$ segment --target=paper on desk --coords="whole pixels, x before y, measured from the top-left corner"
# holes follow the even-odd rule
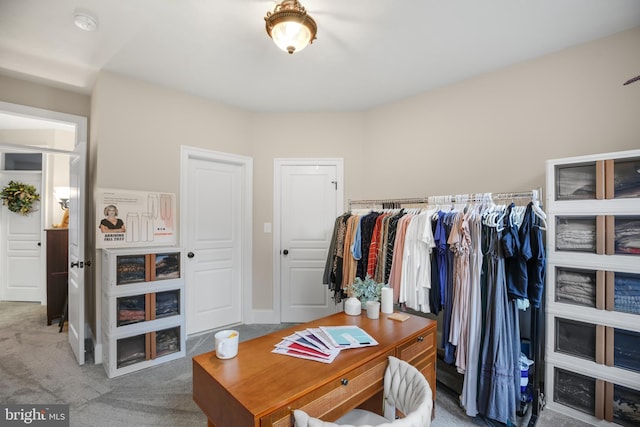
[[[328,338],[333,346],[341,349],[354,348],[379,345],[378,343],[374,338],[361,328],[356,326],[320,326],[320,328]]]
[[[326,363],[331,363],[339,353],[339,350],[334,350],[328,355],[324,353],[314,350],[291,341],[284,340],[278,343],[272,352],[285,355]]]
[[[307,348],[321,353],[327,355],[331,355],[334,349],[327,347],[322,344],[318,344],[310,338],[303,335],[303,332],[297,332],[289,336],[283,338],[284,340]],[[278,346],[282,346],[282,343],[279,343]]]

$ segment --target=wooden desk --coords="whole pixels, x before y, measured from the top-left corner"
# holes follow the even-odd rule
[[[303,409],[311,415],[327,420],[334,420],[357,406],[382,408],[380,401],[383,387],[383,377],[389,354],[408,361],[422,371],[432,388],[434,401],[436,380],[436,321],[413,315],[404,322],[389,320],[385,314],[380,314],[380,319],[372,320],[363,315],[350,317],[342,312],[330,316],[240,343],[238,356],[232,359],[220,360],[211,352],[193,357],[193,398],[208,418],[208,427],[238,427],[293,426],[292,409]],[[333,326],[339,325],[358,325],[379,341],[379,346],[343,350],[331,364],[327,364],[271,353],[274,347],[283,337],[308,327]]]

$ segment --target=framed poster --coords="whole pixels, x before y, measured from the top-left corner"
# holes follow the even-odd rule
[[[176,245],[176,199],[175,194],[154,192],[108,189],[97,189],[96,194],[96,248],[118,248],[152,246],[165,246]]]

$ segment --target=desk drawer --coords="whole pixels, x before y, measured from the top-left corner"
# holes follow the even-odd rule
[[[436,327],[428,331],[423,331],[419,334],[414,336],[409,340],[403,344],[397,347],[397,357],[408,362],[417,368],[426,378],[432,390],[433,398],[435,401],[436,389],[436,369],[435,365],[436,361]]]
[[[388,356],[394,355],[392,351],[357,368],[340,378],[336,379],[315,391],[293,402],[285,408],[281,408],[269,415],[261,419],[260,426],[288,427],[293,426],[292,417],[292,409],[302,409],[310,415],[327,421],[334,420],[345,413],[354,408],[375,394],[383,389],[383,380],[388,361]],[[339,359],[335,359],[334,364],[340,364]]]
[[[405,343],[397,347],[397,356],[399,359],[407,361],[415,366],[420,360],[426,358],[431,352],[435,352],[436,346],[436,329],[434,327],[429,331],[424,331],[420,334],[414,336]]]

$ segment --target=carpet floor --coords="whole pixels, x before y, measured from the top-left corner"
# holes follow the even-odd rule
[[[35,303],[0,302],[0,403],[5,404],[70,404],[70,426],[75,427],[169,426],[174,427],[207,426],[206,418],[192,399],[192,356],[213,350],[213,332],[187,338],[187,357],[112,379],[107,377],[102,365],[95,365],[89,353],[87,363],[81,366],[77,364],[67,341],[66,329],[59,334],[57,323],[46,327],[46,307]],[[432,427],[442,427],[490,425],[486,420],[466,416],[458,404],[456,396],[438,387],[436,402],[436,417],[432,423]],[[549,410],[543,410],[537,422],[537,426],[574,427],[588,425]],[[288,325],[257,325],[237,325],[242,341],[278,330]],[[527,426],[528,417],[523,417],[517,425]],[[222,427],[243,427],[239,426],[217,426]]]

